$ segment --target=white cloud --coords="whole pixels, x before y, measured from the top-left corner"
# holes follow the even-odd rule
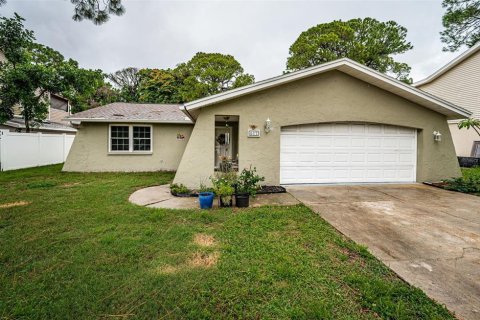
[[[439,68],[458,54],[443,53],[440,38],[442,9],[440,1],[308,1],[279,2],[269,1],[260,2],[250,1],[243,2],[221,1],[206,2],[198,1],[191,2],[143,1],[123,0],[127,13],[120,17],[113,17],[105,25],[97,26],[88,21],[77,22],[70,20],[74,9],[69,0],[32,1],[10,0],[1,9],[1,15],[10,16],[15,11],[25,18],[27,27],[35,31],[38,41],[54,48],[66,56],[75,59],[84,67],[102,69],[108,73],[127,66],[167,68],[187,60],[199,51],[228,53],[234,55],[244,67],[246,72],[254,74],[257,80],[281,74],[284,70],[289,48],[301,32],[317,24],[334,20],[361,17],[371,17],[381,20],[394,20],[408,29],[408,38],[415,48],[397,58],[412,65],[412,75],[417,82]]]

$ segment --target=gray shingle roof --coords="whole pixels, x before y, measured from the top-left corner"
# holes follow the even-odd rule
[[[90,121],[102,121],[106,122],[110,121],[114,122],[129,121],[156,122],[191,123],[191,120],[178,108],[182,105],[176,104],[150,104],[128,103],[118,102],[76,113],[66,118],[71,121],[77,120],[86,122]]]
[[[31,124],[31,128],[37,130],[67,131],[68,132],[76,132],[76,129],[69,125],[62,123],[46,121],[44,122],[36,123],[32,122]],[[7,121],[7,122],[3,124],[10,127],[24,129],[25,127],[24,119],[15,117]]]

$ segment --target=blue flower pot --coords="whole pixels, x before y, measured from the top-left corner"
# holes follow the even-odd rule
[[[203,209],[208,209],[212,208],[214,196],[214,193],[212,192],[203,192],[199,193],[199,198],[200,208]]]

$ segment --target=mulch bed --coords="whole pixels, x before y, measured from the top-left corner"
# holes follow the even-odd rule
[[[286,189],[284,187],[280,186],[269,186],[265,185],[261,187],[261,188],[258,192],[257,190],[257,194],[267,194],[282,193],[286,193]]]
[[[424,182],[423,184],[439,188],[444,189],[445,189],[445,188],[447,184],[446,182]]]

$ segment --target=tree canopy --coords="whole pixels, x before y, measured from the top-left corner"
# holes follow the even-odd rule
[[[102,24],[108,21],[111,15],[115,15],[119,16],[125,14],[125,9],[122,4],[122,0],[69,0],[74,6],[74,14],[71,18],[76,21],[89,20],[98,25]],[[0,0],[0,6],[1,6],[7,3],[7,0]]]
[[[445,14],[443,15],[442,22],[445,29],[441,33],[441,39],[446,45],[444,48],[445,51],[456,51],[463,45],[471,47],[480,41],[480,0],[443,0],[442,5],[446,10]]]
[[[138,95],[141,102],[160,103],[181,103],[183,100],[180,94],[179,90],[183,83],[183,79],[172,69],[143,69],[139,71],[141,79]]]
[[[199,52],[187,62],[178,64],[174,69],[142,69],[128,68],[120,70],[110,75],[109,78],[118,90],[121,100],[127,102],[172,103],[183,103],[253,83],[254,79],[252,75],[245,73],[241,65],[233,56],[216,53],[207,53]]]
[[[140,83],[140,76],[138,68],[130,67],[122,69],[108,75],[108,78],[119,91],[122,100],[126,102],[135,102],[139,100],[138,91]]]
[[[88,101],[98,88],[103,85],[103,73],[99,70],[90,70],[79,68],[78,63],[71,59],[66,60],[61,54],[53,49],[34,42],[35,38],[33,32],[24,28],[23,23],[24,19],[15,13],[13,18],[0,17],[0,48],[5,54],[7,61],[0,65],[0,123],[11,119],[14,115],[14,108],[19,108],[25,123],[26,131],[30,131],[31,126],[44,120],[48,114],[49,100],[49,93],[59,94],[71,100],[74,107],[77,111],[88,107]]]
[[[175,71],[179,78],[183,79],[183,82],[179,89],[180,95],[183,101],[189,101],[226,91],[230,89],[236,88],[253,83],[254,79],[253,75],[245,73],[241,65],[233,56],[216,53],[208,53],[198,52],[192,59],[185,63],[177,65]]]
[[[328,23],[319,24],[301,33],[295,42],[291,45],[287,62],[287,72],[298,70],[345,57],[349,58],[383,73],[389,74],[400,80],[410,83],[409,73],[411,68],[405,63],[397,62],[392,56],[403,53],[413,48],[410,42],[406,41],[407,29],[393,21],[381,22],[372,18],[354,19],[346,21],[338,20]]]

